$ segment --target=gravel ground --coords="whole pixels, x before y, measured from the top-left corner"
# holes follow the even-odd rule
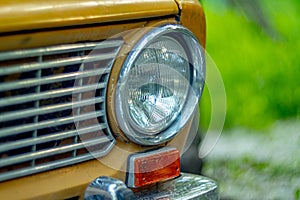
[[[235,129],[230,131],[225,131],[222,135],[216,146],[206,159],[203,171],[204,174],[216,180],[220,187],[221,199],[291,199],[300,200],[300,121],[293,121],[277,122],[269,129],[261,132],[248,130],[244,128]]]

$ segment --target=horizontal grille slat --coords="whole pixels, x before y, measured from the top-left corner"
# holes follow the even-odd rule
[[[74,52],[79,51],[84,51],[92,49],[96,50],[97,49],[109,48],[114,47],[120,47],[123,43],[124,42],[119,40],[116,40],[112,41],[104,41],[99,44],[99,42],[82,43],[74,44],[69,44],[65,45],[57,46],[42,48],[26,50],[15,51],[11,52],[5,52],[0,54],[0,61],[23,58],[34,57],[38,55],[50,55],[54,53],[59,54]]]
[[[12,105],[34,101],[43,99],[48,98],[53,98],[58,97],[64,95],[69,95],[86,92],[93,91],[99,89],[105,88],[106,86],[106,84],[96,84],[92,85],[82,86],[76,87],[63,89],[53,90],[45,92],[39,92],[41,93],[27,95],[21,96],[12,97],[1,100],[0,101],[0,107]]]
[[[16,172],[9,172],[1,176],[0,177],[0,181],[11,179],[17,177],[19,177],[41,172],[55,168],[61,167],[74,164],[74,163],[78,163],[89,160],[95,158],[101,157],[105,155],[107,153],[103,152],[95,152],[97,153],[90,154],[86,154],[71,158],[57,161],[55,162],[50,162],[46,164],[40,165],[35,167],[31,167],[25,168]],[[108,147],[108,151],[110,151],[113,146],[114,146],[115,142],[111,142]]]
[[[0,148],[0,152],[8,151],[13,149],[18,148],[26,147],[31,145],[35,145],[52,141],[59,140],[66,138],[69,138],[75,136],[79,133],[81,134],[85,134],[93,132],[99,130],[99,128],[104,128],[107,126],[104,124],[100,124],[96,126],[87,127],[77,130],[68,131],[56,133],[50,135],[42,136],[37,138],[31,139],[31,138],[10,143],[1,145]]]
[[[44,114],[49,113],[60,111],[68,109],[76,108],[84,106],[91,105],[97,103],[104,102],[104,97],[98,97],[96,98],[85,100],[78,102],[73,102],[61,104],[57,104],[52,106],[47,106],[43,107],[24,110],[20,114],[18,111],[14,112],[10,112],[6,114],[4,112],[0,117],[0,122],[19,119],[29,117],[36,115],[40,115]],[[1,134],[0,136],[1,138]]]
[[[19,134],[23,132],[26,132],[44,128],[51,126],[57,126],[67,124],[74,122],[77,122],[102,116],[105,114],[103,111],[97,111],[99,112],[94,112],[81,115],[74,117],[73,115],[72,117],[58,118],[54,120],[43,121],[43,122],[29,124],[21,126],[16,126],[12,128],[2,129],[1,131],[0,138],[10,136],[15,134]]]
[[[111,141],[106,137],[102,137],[90,141],[86,141],[83,143],[78,143],[66,146],[64,146],[57,148],[53,148],[41,151],[33,152],[35,153],[21,154],[23,155],[7,158],[1,159],[0,162],[0,167],[16,164],[28,161],[30,161],[33,159],[37,159],[42,158],[47,156],[51,156],[79,149],[86,147],[92,146],[94,145],[103,143]]]
[[[93,62],[101,60],[112,59],[114,58],[115,54],[116,53],[110,53],[106,54],[98,55],[86,56],[82,56],[74,57],[58,60],[51,61],[49,62],[37,63],[33,63],[8,67],[2,67],[1,72],[0,70],[0,75],[5,75],[15,73],[26,72],[36,70],[45,69],[49,69],[62,66],[79,64],[82,63]]]
[[[17,89],[26,87],[30,87],[40,85],[54,83],[60,81],[65,81],[72,80],[76,78],[85,78],[91,76],[100,75],[104,75],[110,72],[110,70],[108,69],[99,69],[95,70],[90,70],[82,72],[77,72],[65,74],[60,74],[60,75],[44,77],[44,78],[29,79],[22,81],[15,82],[5,83],[1,85],[0,92],[7,90]]]
[[[120,38],[111,40],[58,45],[46,47],[6,52],[0,52],[0,181],[3,181],[78,163],[106,155],[115,144],[115,140],[110,131],[106,114],[106,90],[111,69],[119,51],[124,42]]]

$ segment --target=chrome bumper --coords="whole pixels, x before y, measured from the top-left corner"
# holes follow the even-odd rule
[[[133,193],[122,181],[118,180],[108,177],[100,177],[91,183],[87,189],[85,195],[85,200],[104,199],[123,200],[130,200],[134,199],[141,200],[187,200],[193,199],[206,200],[219,200],[218,188],[216,183],[212,180],[202,176],[191,174],[185,173],[181,173],[181,176],[175,179],[162,183],[157,184],[153,187],[140,191]]]

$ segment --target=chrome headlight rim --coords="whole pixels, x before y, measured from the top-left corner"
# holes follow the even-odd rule
[[[204,52],[196,37],[189,30],[182,26],[177,24],[168,24],[158,27],[156,27],[150,30],[137,42],[129,53],[122,66],[116,86],[115,101],[115,106],[116,118],[119,126],[123,133],[132,141],[139,144],[148,146],[161,144],[167,142],[183,129],[192,116],[202,94],[205,78],[205,67]],[[145,47],[149,46],[152,42],[165,35],[169,37],[178,39],[185,52],[188,56],[189,62],[188,70],[190,71],[189,83],[190,87],[187,93],[187,97],[183,105],[181,110],[178,114],[176,119],[166,128],[159,133],[151,135],[143,133],[143,131],[132,127],[129,116],[124,111],[124,102],[122,102],[122,97],[124,93],[122,90],[122,85],[127,81],[127,77],[132,67],[132,65],[139,56]],[[194,68],[195,59],[190,56],[192,49],[185,43],[187,42],[193,47],[197,46],[197,51],[200,56],[196,59],[200,66]]]

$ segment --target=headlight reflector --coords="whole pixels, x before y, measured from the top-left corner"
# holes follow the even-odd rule
[[[129,54],[121,70],[117,86],[116,97],[116,116],[121,129],[130,139],[140,144],[147,145],[151,145],[163,143],[171,138],[186,124],[193,112],[201,94],[204,82],[204,62],[201,47],[191,32],[179,25],[166,25],[162,27],[155,28],[143,37]]]

